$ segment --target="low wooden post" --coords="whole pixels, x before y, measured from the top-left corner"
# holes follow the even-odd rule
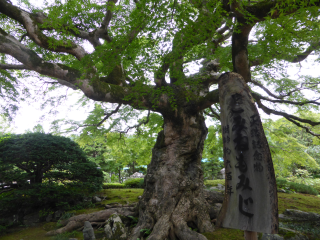
[[[258,239],[257,234],[258,236],[257,232],[248,231],[244,231],[244,236],[245,240],[256,240]]]

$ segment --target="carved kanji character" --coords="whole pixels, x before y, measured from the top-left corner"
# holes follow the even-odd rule
[[[254,164],[254,171],[257,172],[262,172],[263,171],[263,167],[260,162],[258,162]]]
[[[253,189],[249,186],[250,180],[249,182],[249,178],[248,178],[243,174],[242,174],[238,177],[240,180],[240,181],[238,184],[237,182],[236,189],[238,189],[242,187],[242,190],[249,189],[247,190],[251,190]]]
[[[244,202],[247,207],[248,205],[249,203],[253,204],[253,201],[251,197],[247,198],[248,199],[243,200],[243,198],[241,194],[239,194],[239,209],[240,213],[244,214],[245,216],[250,217],[250,218],[254,216],[255,215],[244,210],[248,210],[247,209],[247,208],[246,206],[245,209],[243,209],[243,204]]]
[[[260,132],[257,127],[253,128],[251,130],[251,137],[260,137]]]
[[[259,121],[260,119],[259,120],[259,115],[257,114],[253,114],[255,115],[250,116],[250,126],[256,125]]]
[[[226,179],[228,180],[232,180],[232,174],[231,176],[232,172],[227,172],[226,175]]]
[[[262,154],[260,152],[256,151],[255,152],[253,156],[255,161],[262,161]]]
[[[232,192],[232,186],[227,185],[226,193],[227,193],[231,195],[231,194],[235,192]]]
[[[260,148],[262,148],[262,144],[260,140],[254,141],[256,140],[252,140],[252,143],[253,149]]]
[[[225,126],[223,126],[223,133],[225,133],[229,134],[229,125]]]
[[[240,157],[236,157],[237,161],[238,161],[236,165],[235,166],[237,169],[238,167],[241,172],[246,172],[247,170],[247,166],[244,160],[244,157],[242,153],[238,156]]]
[[[225,147],[224,150],[226,153],[230,155],[231,151],[229,148]]]

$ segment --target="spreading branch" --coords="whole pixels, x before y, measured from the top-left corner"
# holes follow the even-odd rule
[[[271,109],[262,104],[261,100],[259,98],[255,98],[257,104],[259,108],[263,110],[265,113],[269,115],[272,114],[284,117],[287,119],[289,119],[300,122],[310,124],[308,125],[315,126],[320,125],[320,122],[315,122],[307,119],[303,119],[293,115],[278,111]]]
[[[252,92],[252,96],[256,99],[265,100],[269,102],[276,103],[280,103],[296,105],[301,106],[308,104],[311,104],[320,105],[320,103],[318,102],[317,102],[320,98],[319,98],[315,100],[299,102],[294,101],[282,100],[276,100],[265,97],[255,92]]]
[[[149,109],[148,112],[146,119],[141,121],[137,124],[132,126],[127,127],[126,130],[122,131],[117,131],[120,133],[120,137],[121,139],[121,134],[126,134],[130,131],[129,130],[133,129],[137,129],[137,130],[139,134],[140,130],[139,128],[143,125],[145,125],[149,122],[150,118],[150,113],[151,113]]]
[[[206,111],[204,111],[204,115],[205,114],[209,116],[217,119],[220,120],[220,116],[217,112],[213,110],[211,106],[209,108],[211,112],[212,113],[210,113]]]

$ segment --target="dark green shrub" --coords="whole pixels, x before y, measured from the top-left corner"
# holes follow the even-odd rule
[[[282,178],[278,178],[277,177],[276,182],[278,188],[281,188],[286,189],[284,188],[289,187],[288,182],[286,179]]]
[[[217,179],[215,180],[206,180],[204,181],[204,185],[207,187],[217,186],[219,184],[225,185],[225,179]]]
[[[289,187],[297,192],[302,193],[314,195],[319,195],[319,192],[317,190],[310,186],[303,184],[299,183],[289,182],[290,186]]]
[[[129,188],[143,188],[144,183],[144,179],[142,178],[129,178],[131,179],[127,179],[124,183],[125,186]]]
[[[104,183],[103,185],[103,189],[107,189],[120,188],[125,188],[127,187],[123,184],[119,183]]]
[[[67,209],[72,205],[82,200],[83,196],[89,195],[101,189],[102,185],[103,177],[102,171],[98,169],[96,164],[88,160],[78,144],[68,138],[40,133],[29,133],[18,135],[6,135],[0,139],[0,182],[7,182],[17,181],[19,188],[7,193],[0,194],[0,211],[10,211],[23,208],[34,207],[58,208]]]

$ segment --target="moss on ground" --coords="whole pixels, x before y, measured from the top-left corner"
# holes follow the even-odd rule
[[[320,197],[315,196],[313,195],[305,194],[301,194],[295,193],[297,194],[278,193],[278,203],[279,213],[283,213],[286,209],[295,209],[307,212],[312,212],[320,214],[320,207],[319,209],[320,203]]]
[[[144,190],[142,189],[105,189],[101,191],[101,194],[107,197],[107,199],[103,201],[102,200],[102,204],[108,204],[116,202],[120,204],[126,204],[136,202],[138,202],[138,196],[140,196],[142,195]]]
[[[214,232],[210,232],[204,233],[202,234],[209,240],[218,240],[216,239],[223,240],[235,240],[244,239],[244,233],[242,230],[234,229],[221,228],[217,228]]]
[[[84,209],[73,211],[76,215],[81,214],[86,214],[105,209],[103,205],[114,203],[124,204],[136,202],[138,201],[138,196],[143,195],[143,189],[104,189],[98,195],[107,197],[105,200],[98,204],[93,208]],[[281,213],[286,209],[296,209],[308,212],[314,212],[320,214],[320,198],[314,195],[302,194],[296,194],[278,193],[279,209],[279,213]],[[44,223],[36,227],[21,227],[11,228],[9,233],[0,236],[1,240],[15,240],[19,239],[28,240],[40,239],[47,240],[54,240],[54,238],[45,236],[46,232],[56,227],[57,223]],[[211,233],[204,233],[208,240],[218,239],[221,240],[234,240],[243,239],[243,231],[234,229],[220,228]],[[83,239],[82,232],[77,232],[75,238]],[[97,239],[101,239],[98,237],[99,233],[102,237],[103,233],[100,231],[97,236]],[[214,184],[217,184],[216,179]],[[58,239],[65,239],[63,238],[55,238]]]

